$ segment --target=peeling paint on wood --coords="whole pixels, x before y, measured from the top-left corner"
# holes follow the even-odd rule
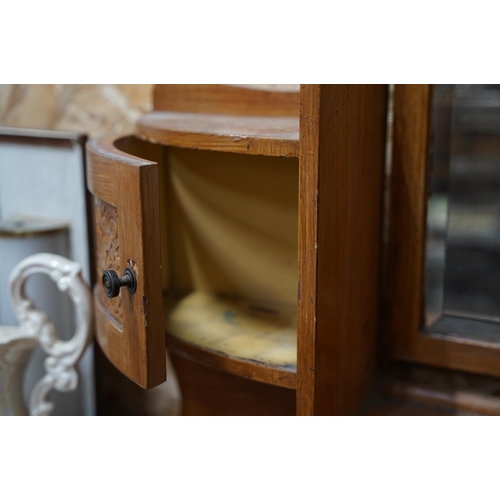
[[[276,366],[294,370],[296,366],[296,304],[259,304],[249,301],[219,296],[209,293],[198,291],[190,294],[180,300],[167,299],[165,309],[166,328],[169,333],[182,340],[234,357],[243,358],[270,366]]]

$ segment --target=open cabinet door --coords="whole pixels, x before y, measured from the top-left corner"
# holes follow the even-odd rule
[[[90,141],[87,146],[87,184],[94,197],[94,211],[95,259],[97,278],[94,290],[96,337],[102,349],[108,358],[123,374],[143,388],[152,388],[166,380],[165,346],[162,291],[161,252],[158,164],[125,153],[117,146],[128,138],[105,137]]]

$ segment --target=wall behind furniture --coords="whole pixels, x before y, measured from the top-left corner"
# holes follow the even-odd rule
[[[79,85],[47,84],[34,85],[30,84],[2,84],[0,88],[0,125],[4,126],[34,128],[82,132],[94,136],[110,133],[127,133],[133,131],[135,121],[144,113],[152,108],[153,84],[124,85],[116,84]],[[250,84],[246,86],[272,90],[298,91],[298,84]]]
[[[131,132],[138,117],[151,109],[153,85],[122,85],[114,84],[80,85],[44,84],[40,85],[22,84],[0,85],[0,125],[5,126],[47,129],[83,132],[91,136],[113,133]]]
[[[2,236],[0,275],[0,325],[15,326],[19,323],[13,314],[7,291],[8,276],[16,264],[23,258],[38,252],[51,252],[65,256],[82,264],[84,281],[89,282],[90,277],[85,195],[85,184],[83,165],[85,136],[77,133],[35,131],[31,132],[9,128],[0,128],[0,220],[10,220],[20,218],[38,218],[61,221],[69,226],[69,233],[58,244],[48,235],[44,237],[6,238]],[[35,276],[28,281],[28,293],[34,298],[36,306],[49,315],[62,339],[67,340],[74,335],[71,302],[63,297],[53,282],[47,276]],[[78,366],[81,375],[80,386],[76,392],[51,394],[50,399],[56,403],[55,415],[86,415],[94,413],[93,353],[89,349]],[[37,347],[26,371],[24,390],[26,399],[34,385],[45,373],[44,364],[45,354]]]

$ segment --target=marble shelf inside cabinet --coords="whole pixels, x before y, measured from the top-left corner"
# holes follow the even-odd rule
[[[295,304],[260,303],[246,300],[215,295],[207,292],[195,291],[178,300],[166,294],[164,300],[167,337],[175,349],[186,350],[191,358],[196,358],[199,354],[200,361],[235,374],[261,381],[292,388],[294,386],[297,360],[296,309]]]
[[[268,156],[299,157],[299,117],[253,116],[241,116],[200,113],[161,112],[157,111],[146,114],[138,121],[135,132],[136,136],[146,141],[176,147],[227,152]]]

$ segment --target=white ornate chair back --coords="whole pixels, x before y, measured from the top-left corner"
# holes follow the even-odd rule
[[[53,404],[47,400],[49,392],[53,389],[64,392],[75,390],[78,385],[77,365],[91,339],[92,312],[90,291],[82,277],[80,265],[61,256],[45,253],[27,257],[12,270],[9,281],[9,290],[13,308],[19,323],[19,327],[0,326],[0,415],[24,415],[28,414],[23,401],[23,374],[32,350],[39,344],[47,356],[44,366],[46,374],[35,386],[29,399],[29,415],[49,415],[53,409]],[[75,306],[76,318],[76,331],[73,337],[67,341],[60,340],[53,324],[45,313],[36,309],[34,303],[26,296],[25,285],[28,277],[38,273],[47,274],[57,285],[59,289],[69,295]]]

